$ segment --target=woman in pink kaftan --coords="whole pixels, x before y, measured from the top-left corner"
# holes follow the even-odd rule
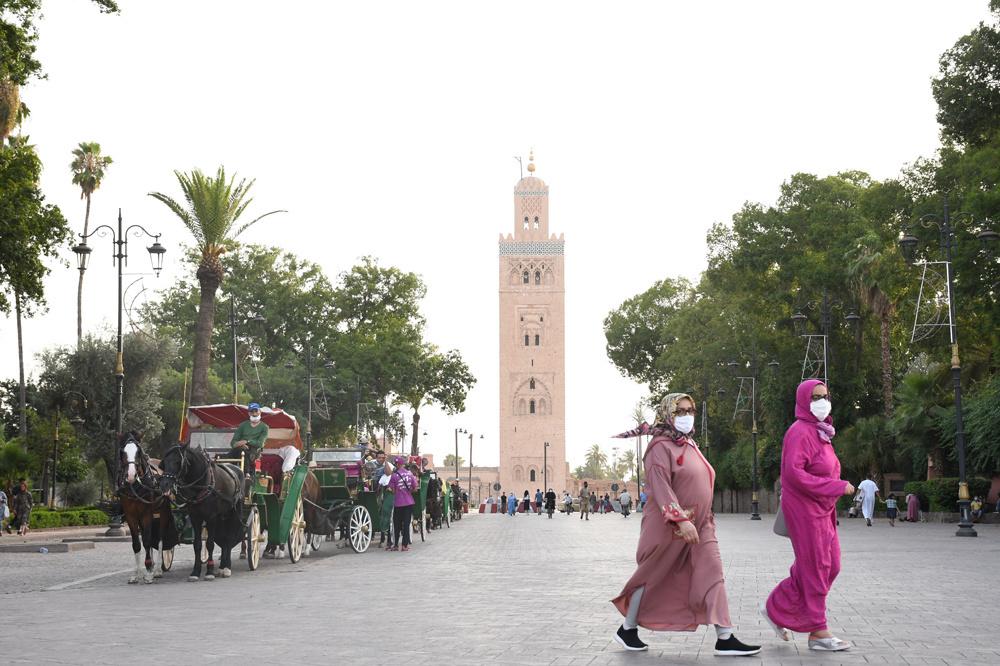
[[[733,635],[712,506],[715,472],[692,438],[695,409],[693,400],[685,394],[671,394],[665,398],[658,411],[657,425],[643,459],[648,500],[643,516],[636,557],[638,567],[621,592],[612,602],[626,619],[615,638],[627,650],[644,650],[647,646],[637,638],[637,625],[655,631],[694,631],[701,625],[716,625],[717,639],[715,654],[722,656],[739,656],[759,653],[760,647],[743,645]]]
[[[840,570],[841,555],[837,531],[836,505],[838,498],[855,490],[850,483],[840,478],[841,466],[832,444],[835,432],[830,415],[831,404],[826,386],[820,380],[806,380],[799,385],[796,395],[795,421],[786,432],[783,442],[781,469],[781,507],[795,556],[789,577],[779,583],[768,598],[762,612],[780,639],[789,640],[788,630],[809,634],[809,648],[813,650],[834,651],[848,649],[851,645],[833,636],[827,628],[826,598]]]

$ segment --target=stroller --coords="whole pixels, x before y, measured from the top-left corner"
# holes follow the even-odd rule
[[[847,515],[848,518],[857,518],[860,513],[861,503],[860,499],[856,498],[851,506],[848,510]]]

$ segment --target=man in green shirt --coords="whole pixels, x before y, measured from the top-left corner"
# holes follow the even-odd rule
[[[254,463],[258,458],[268,437],[269,430],[267,425],[262,421],[259,403],[250,403],[248,407],[249,419],[240,424],[234,433],[230,443],[232,448],[227,457],[232,458],[242,458],[244,472],[249,475],[254,471]]]

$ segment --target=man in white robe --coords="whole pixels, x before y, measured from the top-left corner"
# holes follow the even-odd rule
[[[862,502],[862,513],[868,526],[872,525],[871,521],[874,514],[875,500],[879,492],[878,486],[869,476],[858,485],[858,495]]]

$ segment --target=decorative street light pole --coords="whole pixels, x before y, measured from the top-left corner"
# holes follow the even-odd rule
[[[313,365],[314,359],[311,346],[311,342],[307,340],[305,346],[306,365],[307,393],[306,420],[306,440],[305,445],[307,459],[311,452],[312,446],[312,417],[314,397],[313,386],[314,380],[322,378],[313,375]],[[336,367],[334,361],[328,360],[322,365],[326,370],[332,370]],[[289,361],[285,365],[286,368],[293,368],[295,364]],[[322,415],[321,409],[321,418],[325,418]]]
[[[936,227],[940,234],[940,244],[945,256],[944,266],[948,307],[948,325],[951,348],[951,373],[954,392],[955,414],[955,437],[959,468],[959,498],[960,520],[955,536],[972,537],[978,536],[971,519],[970,497],[966,475],[966,452],[963,419],[961,377],[954,284],[952,250],[957,240],[951,218],[973,221],[972,214],[962,212],[951,214],[949,206],[949,200],[946,194],[943,200],[943,215],[931,214],[922,216],[917,222],[926,228]],[[907,262],[913,262],[919,239],[910,232],[914,224],[906,224],[898,243]],[[1000,239],[1000,233],[984,227],[976,235],[984,248]],[[919,301],[911,342],[919,338],[917,332],[919,327],[920,303]],[[923,328],[933,332],[940,324],[924,324]],[[924,261],[925,274],[929,262]]]
[[[458,444],[458,433],[466,434],[469,432],[465,429],[459,428],[455,428],[455,452],[454,456],[455,470],[455,477],[457,482],[459,479],[459,467]],[[471,433],[470,435],[470,448],[471,446]]]
[[[547,469],[547,450],[551,444],[546,441],[543,447],[543,475],[545,488],[547,493],[549,488],[548,484]]]
[[[153,234],[140,225],[134,224],[123,230],[121,209],[119,209],[117,221],[117,231],[109,225],[102,224],[86,235],[79,234],[81,241],[71,249],[77,256],[78,269],[83,273],[87,267],[92,248],[87,245],[87,239],[96,234],[104,236],[110,233],[115,251],[113,255],[113,263],[117,266],[118,276],[117,303],[117,337],[115,370],[116,386],[116,436],[113,446],[117,448],[117,443],[123,433],[124,427],[123,401],[124,393],[123,334],[123,268],[127,264],[128,252],[128,241],[127,237],[130,233],[137,238],[141,238],[143,234],[153,239],[154,243],[146,248],[150,256],[152,267],[157,277],[162,269],[163,259],[166,249],[159,241],[161,234]],[[112,518],[105,536],[122,536],[121,516],[116,514]],[[118,458],[115,454],[115,474],[116,480],[118,475]]]
[[[238,361],[237,338],[237,331],[238,323],[236,317],[236,309],[235,296],[232,296],[230,302],[230,313],[229,322],[231,330],[232,344],[233,353],[232,356],[232,372],[233,376],[232,383],[232,403],[238,404]],[[249,320],[257,324],[263,324],[267,320],[258,313]]]
[[[861,318],[854,307],[848,306],[840,300],[830,298],[828,289],[824,287],[821,300],[817,302],[812,301],[802,304],[791,317],[796,333],[807,340],[806,355],[804,359],[801,379],[816,378],[829,385],[828,377],[829,347],[832,328],[832,309],[848,309],[848,313],[844,316],[844,320],[851,325],[852,330],[857,331]],[[819,310],[821,335],[817,336],[806,333],[805,328],[808,317],[801,310]],[[812,344],[813,339],[819,337],[823,345],[820,350],[814,352]],[[811,358],[811,353],[815,354],[820,358]]]
[[[469,436],[469,470],[468,493],[471,501],[472,470],[473,465],[472,461],[473,441],[473,435],[470,431]],[[480,435],[481,440],[485,438],[484,435]]]
[[[740,380],[740,392],[737,399],[733,417],[734,421],[738,413],[747,411],[751,412],[752,424],[751,428],[753,453],[752,460],[752,473],[751,520],[762,520],[759,511],[759,482],[758,449],[758,430],[756,414],[756,385],[758,378],[758,365],[756,341],[753,348],[750,364],[751,376],[737,376],[736,379]],[[750,381],[750,409],[740,408],[743,386],[746,381]],[[767,364],[772,371],[780,365],[778,361],[773,360]],[[730,361],[727,365],[734,370],[741,366],[735,361]]]

